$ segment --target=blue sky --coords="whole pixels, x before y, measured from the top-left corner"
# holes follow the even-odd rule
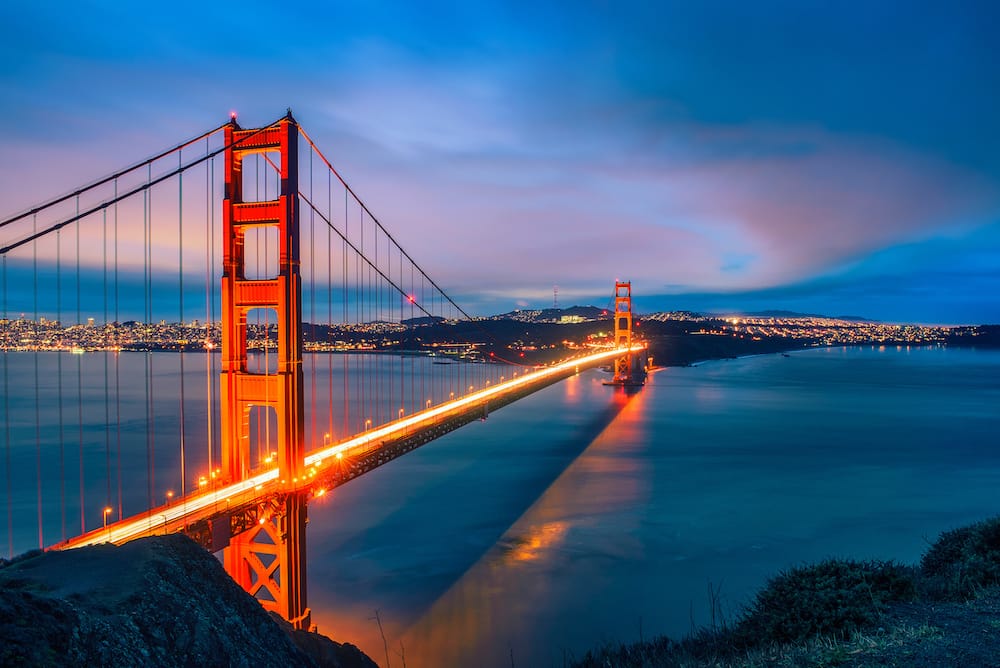
[[[272,121],[289,107],[380,218],[438,282],[476,312],[551,304],[553,285],[559,285],[560,303],[604,303],[615,278],[632,279],[640,309],[785,309],[921,322],[999,322],[1000,311],[1000,55],[995,36],[1000,6],[990,2],[411,3],[305,2],[283,9],[272,3],[177,3],[8,3],[0,9],[0,140],[6,155],[0,170],[0,210],[15,212],[216,125],[235,109],[245,127]]]

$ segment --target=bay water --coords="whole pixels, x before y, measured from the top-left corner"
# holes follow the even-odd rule
[[[307,541],[309,602],[320,631],[339,641],[356,643],[383,666],[560,666],[594,646],[667,634],[676,637],[725,615],[732,620],[770,576],[790,567],[833,556],[915,562],[939,532],[1000,513],[1000,351],[937,348],[855,347],[812,350],[662,369],[651,374],[645,387],[631,394],[601,385],[606,375],[591,370],[558,383],[409,453],[310,503]],[[113,457],[123,439],[125,510],[163,495],[165,482],[178,477],[175,439],[168,432],[180,419],[175,409],[157,407],[152,430],[146,423],[140,354],[121,356],[119,405],[108,409],[104,401],[113,367],[103,353],[62,358],[67,394],[82,378],[79,397],[58,407],[48,400],[36,412],[33,367],[38,364],[42,399],[55,392],[57,354],[8,354],[4,432],[9,431],[13,534],[5,536],[16,552],[38,545],[36,465],[42,469],[44,543],[99,520],[105,496],[117,506]],[[206,372],[189,360],[187,391],[195,400],[184,416],[190,435],[189,472],[205,466],[194,443],[208,418]],[[175,353],[154,353],[157,393],[169,397],[180,376]],[[154,454],[158,482],[152,490],[145,478],[145,434],[165,429]],[[82,460],[85,471],[85,513],[74,507],[76,468]],[[66,451],[61,465],[55,456],[60,441]],[[105,419],[120,414],[112,431]]]
[[[357,643],[382,665],[430,666],[559,666],[597,645],[667,634],[676,638],[725,614],[732,621],[761,585],[780,570],[833,556],[915,562],[938,533],[1000,512],[1000,352],[955,348],[829,348],[657,370],[643,389],[630,396],[601,385],[602,373],[586,372],[513,404],[345,486],[309,512],[310,602],[320,628],[335,637]]]

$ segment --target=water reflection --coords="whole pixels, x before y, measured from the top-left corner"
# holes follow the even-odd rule
[[[473,565],[401,635],[409,665],[423,666],[438,665],[510,665],[511,658],[522,665],[545,665],[553,658],[545,647],[544,636],[552,634],[552,629],[536,627],[537,614],[554,597],[565,601],[565,594],[554,591],[564,586],[554,575],[574,562],[596,557],[597,571],[601,569],[598,562],[618,553],[642,549],[637,543],[627,541],[592,552],[587,535],[625,508],[641,505],[649,493],[650,479],[630,452],[643,447],[642,394],[627,394],[619,390],[605,398],[617,410],[614,418],[478,562]],[[601,572],[592,572],[590,579],[578,583],[584,604],[590,584],[604,579]]]
[[[677,636],[708,620],[707,585],[722,585],[723,607],[733,611],[778,569],[832,555],[914,561],[925,547],[924,537],[990,513],[1000,478],[1000,452],[984,446],[1000,428],[1000,354],[942,350],[880,351],[874,348],[821,351],[729,361],[657,373],[636,397],[610,393],[595,372],[551,387],[342,488],[329,513],[313,512],[310,528],[310,600],[322,628],[336,638],[355,642],[384,664],[383,642],[371,616],[380,608],[393,665],[435,666],[557,665],[606,640],[625,641],[660,632]]]

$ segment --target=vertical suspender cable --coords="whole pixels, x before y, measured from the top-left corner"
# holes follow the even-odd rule
[[[415,364],[414,355],[410,354],[410,380],[411,396],[410,407],[408,413],[412,413],[416,410],[415,406],[416,402],[415,395]],[[410,269],[410,285],[409,294],[411,329],[413,328],[412,322],[415,316],[414,305],[414,267],[411,262]]]
[[[60,486],[61,532],[61,540],[67,540],[66,527],[65,450],[63,400],[62,349],[64,344],[61,302],[61,231],[56,231],[57,257],[57,279],[56,283],[57,305],[56,325],[59,333],[59,338],[56,349],[58,388],[58,400],[59,444],[60,464],[59,468]]]
[[[362,248],[361,259],[365,260],[366,291],[364,304],[366,309],[364,319],[371,338],[369,342],[369,350],[373,352],[377,333],[371,326],[375,319],[374,312],[374,280],[370,262],[367,258],[370,250],[366,251]],[[383,417],[382,406],[377,393],[376,376],[377,358],[370,353],[367,357],[367,379],[366,384],[368,388],[370,404],[377,417],[376,422],[389,421]],[[360,212],[362,230],[364,230],[365,220],[364,211]]]
[[[179,328],[182,333],[182,342],[179,347],[180,386],[179,445],[181,485],[181,495],[183,500],[186,493],[185,422],[185,363],[184,355],[187,337],[183,332],[185,328],[184,317],[183,232],[183,171],[178,176],[178,262],[179,302],[178,306]],[[178,167],[182,166],[182,149],[178,153]]]
[[[356,319],[359,326],[358,331],[364,336],[368,335],[363,327],[365,313],[364,309],[366,294],[365,268],[361,265],[364,249],[364,222],[363,215],[359,221],[359,239],[360,255],[355,257],[355,263],[357,283],[356,296],[357,301],[356,310]],[[361,385],[361,390],[363,414],[375,418],[375,424],[381,424],[378,417],[372,409],[369,400],[367,376],[368,359],[367,354],[363,352],[359,355],[360,371],[359,381]]]
[[[151,509],[155,506],[154,499],[154,462],[153,431],[151,407],[152,396],[151,385],[151,354],[147,340],[144,353],[144,372],[146,425],[147,485],[147,508]],[[144,311],[143,316],[145,334],[143,338],[147,338],[152,326],[151,306],[150,277],[151,270],[150,241],[151,228],[150,224],[152,203],[151,193],[148,189],[143,191],[143,277]],[[151,168],[147,169],[147,184],[151,179]]]
[[[426,403],[425,376],[427,375],[422,368],[420,373],[421,383],[421,398],[420,403],[416,408],[417,411],[422,410],[426,407]],[[424,285],[423,276],[421,275],[420,303],[424,305]],[[421,356],[421,361],[424,359]]]
[[[399,363],[399,404],[402,405],[406,400],[406,367],[401,353],[400,352]],[[401,327],[406,317],[402,314],[405,307],[406,301],[401,294],[399,297],[399,323]],[[403,284],[403,253],[399,253],[399,284],[401,288]],[[400,329],[405,334],[406,330]]]
[[[3,316],[5,331],[3,354],[4,419],[5,441],[5,458],[7,506],[8,554],[8,558],[12,558],[14,554],[13,549],[13,522],[12,499],[11,452],[9,397],[8,349],[10,342],[10,324],[8,316],[7,287],[7,255],[4,253],[3,260],[2,276],[3,290]]]
[[[381,296],[382,282],[377,261],[378,253],[378,229],[373,227],[373,236],[372,250],[375,260],[370,266],[369,272],[372,277],[373,289],[373,322],[381,322]],[[374,358],[373,373],[373,383],[375,400],[383,411],[389,409],[383,398],[381,373],[383,366],[382,361],[383,357],[379,355]],[[375,346],[380,347],[383,334],[380,330],[376,330]]]
[[[310,355],[311,385],[311,442],[315,448],[317,440],[317,408],[316,385],[316,354],[315,350],[316,334],[315,301],[315,209],[310,206],[310,242],[309,247],[310,301],[310,326],[311,338],[314,344],[313,351]],[[309,151],[309,157],[310,201],[313,201],[314,182],[313,163],[313,152]]]
[[[102,246],[103,280],[102,292],[103,304],[103,358],[104,366],[105,446],[105,462],[106,492],[104,508],[111,507],[111,420],[109,367],[110,343],[108,320],[108,255],[107,251],[108,239],[108,231],[107,208],[102,212]]]
[[[86,532],[84,503],[85,495],[83,430],[82,391],[82,355],[76,355],[77,378],[78,438],[79,470],[80,514],[80,530],[81,534]],[[75,225],[76,239],[76,323],[78,327],[82,325],[81,315],[81,286],[80,263],[80,227],[81,223],[78,219]],[[77,197],[77,216],[79,216],[79,197]]]
[[[209,217],[210,229],[210,246],[211,252],[210,258],[211,277],[215,276],[214,266],[216,233],[215,222],[216,211],[214,190],[215,182],[214,170],[215,158],[209,160],[210,180],[210,213]],[[215,334],[216,290],[210,289],[210,316],[209,320],[210,326],[209,330],[214,349]],[[213,380],[218,377],[214,372],[214,355],[209,355],[210,376],[208,397],[209,405],[209,415],[213,412],[212,394],[216,384]],[[210,429],[210,437],[208,448],[210,467],[213,460],[213,453],[212,440],[214,436],[214,430]]]
[[[347,339],[349,335],[348,320],[349,316],[348,303],[348,256],[347,252],[348,224],[348,210],[347,189],[344,193],[344,208],[345,214],[344,218],[345,232],[343,239],[342,278],[342,312],[343,310],[341,329],[342,335]],[[345,352],[342,356],[343,380],[343,401],[344,405],[343,416],[345,437],[350,434],[349,419],[349,385],[348,376],[350,356]]]
[[[373,227],[373,240],[372,247],[375,260],[370,266],[369,272],[372,277],[373,289],[373,322],[381,322],[381,293],[382,283],[377,260],[378,254],[378,229]],[[389,410],[383,399],[381,373],[383,365],[381,360],[384,358],[380,355],[374,358],[373,371],[373,384],[375,400],[382,410]],[[376,330],[375,346],[380,347],[382,336],[381,330]]]
[[[364,388],[363,365],[362,367],[363,357],[360,353],[356,355],[355,372],[355,379],[361,386],[358,390],[360,412],[359,419],[364,420],[371,419],[369,415],[365,401]],[[356,254],[351,254],[354,260],[355,300],[355,321],[354,325],[360,325],[361,319],[361,275],[360,262]],[[359,338],[361,334],[361,327],[356,327],[354,331]]]
[[[213,250],[212,245],[213,226],[211,222],[212,199],[211,194],[212,182],[209,164],[206,160],[205,167],[206,182],[205,187],[206,206],[205,223],[206,236],[205,243],[205,300],[206,314],[204,326],[205,331],[204,346],[206,358],[206,407],[207,427],[206,432],[208,469],[211,474],[215,471],[212,454],[212,435],[213,427],[212,412],[212,328],[211,285]],[[206,138],[206,155],[210,154],[210,138]]]
[[[118,520],[123,519],[122,461],[121,434],[120,383],[120,358],[121,352],[120,340],[116,340],[114,356],[115,368],[116,437],[117,455],[117,486]],[[117,202],[118,180],[114,180],[114,192],[116,201],[113,214],[114,222],[114,316],[116,339],[120,325],[119,302],[118,249],[118,206]]]
[[[326,338],[328,369],[328,420],[327,431],[332,439],[334,434],[333,425],[333,356],[331,336],[333,317],[332,313],[333,305],[332,294],[333,290],[332,273],[332,230],[328,224],[327,229],[327,248],[327,281],[328,315]],[[333,221],[332,202],[332,174],[327,170],[328,208],[327,214],[329,219]]]
[[[38,536],[39,549],[44,548],[43,531],[41,465],[41,430],[39,384],[40,380],[38,355],[41,342],[38,306],[38,278],[37,255],[37,240],[32,241],[33,263],[33,324],[35,332],[34,341],[35,347],[34,356],[34,394],[35,416],[36,464]],[[33,234],[37,234],[37,215],[32,215]]]
[[[395,406],[395,372],[394,367],[395,361],[399,355],[399,351],[397,349],[392,356],[387,356],[388,361],[386,366],[385,373],[386,379],[385,384],[388,389],[388,405]],[[387,322],[391,322],[395,316],[393,303],[394,291],[387,288],[386,309],[385,317]],[[390,277],[387,281],[391,286],[392,265],[392,250],[387,238],[386,261],[386,274]],[[402,340],[402,333],[397,329],[397,334]]]

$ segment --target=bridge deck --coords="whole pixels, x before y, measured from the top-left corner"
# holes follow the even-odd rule
[[[316,497],[413,449],[482,416],[489,409],[496,409],[575,373],[581,369],[596,366],[623,354],[623,350],[613,349],[598,352],[549,367],[526,369],[522,375],[378,427],[341,442],[314,451],[305,457],[307,475],[297,480],[280,480],[278,470],[273,468],[259,472],[240,482],[207,489],[200,489],[170,503],[57,544],[53,549],[66,549],[107,542],[118,544],[140,537],[178,532],[188,533],[208,547],[212,545],[211,529],[213,521],[223,518],[254,519],[267,501],[290,493],[310,493]],[[644,345],[634,345],[631,352],[643,351]]]

